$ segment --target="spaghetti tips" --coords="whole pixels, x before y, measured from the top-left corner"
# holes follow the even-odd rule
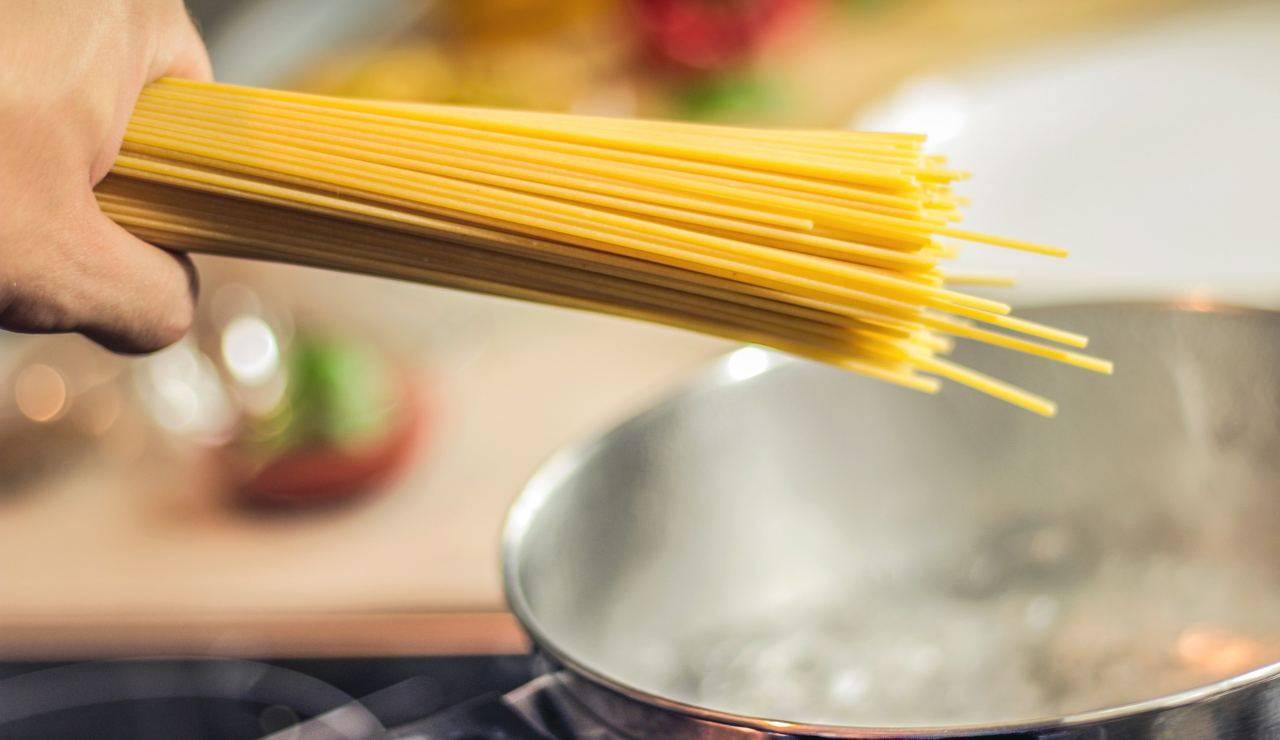
[[[1012,317],[1007,304],[953,290],[951,284],[1007,284],[1007,277],[949,275],[939,266],[957,251],[944,237],[1057,256],[1061,249],[956,229],[962,202],[950,185],[963,174],[923,151],[919,135],[835,131],[767,130],[445,106],[351,100],[165,78],[143,91],[112,173],[96,190],[103,211],[138,236],[168,248],[345,270],[630,317],[772,347],[916,390],[933,392],[944,377],[1047,416],[1055,412],[1051,401],[943,360],[955,336],[1106,373],[1107,361],[1018,337],[1018,333],[1079,348],[1084,337]]]

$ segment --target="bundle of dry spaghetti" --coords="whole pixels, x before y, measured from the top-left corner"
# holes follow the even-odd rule
[[[1086,338],[1010,316],[1008,305],[953,290],[939,263],[955,254],[954,239],[1062,256],[1061,250],[957,229],[959,204],[950,184],[964,175],[921,149],[923,137],[907,134],[733,128],[708,125],[342,99],[187,81],[161,80],[145,90],[129,125],[121,157],[96,193],[106,214],[140,237],[169,248],[277,261],[377,275],[648,320],[768,346],[929,393],[948,378],[1045,415],[1054,414],[1054,403],[943,359],[954,335],[1106,373],[1110,364],[1051,343],[1083,348]]]

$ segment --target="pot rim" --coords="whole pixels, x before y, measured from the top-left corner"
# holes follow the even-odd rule
[[[1218,681],[1150,699],[1056,717],[1040,717],[984,724],[892,726],[856,726],[798,722],[728,712],[683,702],[627,684],[579,660],[558,645],[540,625],[518,578],[521,548],[535,516],[563,482],[612,439],[620,428],[664,409],[678,399],[740,382],[728,368],[738,348],[718,358],[706,369],[642,411],[600,433],[559,449],[536,470],[509,510],[502,529],[501,555],[504,590],[509,606],[536,646],[574,673],[616,693],[649,706],[694,719],[767,732],[826,737],[899,738],[928,736],[937,737],[1024,733],[1089,726],[1206,702],[1225,694],[1268,681],[1280,675],[1280,660]],[[1240,305],[1194,297],[1182,299],[1126,301],[1079,301],[1047,304],[1027,310],[1028,315],[1080,309],[1153,310],[1224,315],[1257,315],[1280,319],[1280,310]],[[756,377],[802,360],[769,349],[768,365]]]

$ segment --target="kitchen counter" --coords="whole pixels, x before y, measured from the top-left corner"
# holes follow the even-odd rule
[[[391,652],[510,651],[522,638],[503,611],[497,540],[505,510],[538,465],[559,447],[618,421],[661,396],[730,346],[725,342],[647,324],[511,302],[465,297],[487,308],[482,341],[446,346],[423,361],[422,378],[436,400],[433,425],[416,466],[380,496],[342,509],[280,516],[252,516],[223,502],[206,457],[185,448],[150,450],[139,460],[101,452],[38,485],[32,492],[0,502],[0,653],[204,651],[262,654],[264,641],[278,653]],[[274,266],[282,291],[292,282],[321,291],[341,285],[343,300],[367,306],[416,294],[418,323],[430,324],[442,290]]]

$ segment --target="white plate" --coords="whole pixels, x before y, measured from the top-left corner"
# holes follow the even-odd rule
[[[1073,254],[1066,262],[979,246],[967,247],[962,264],[1016,270],[1021,284],[1016,299],[1050,300],[1197,292],[1205,295],[1266,304],[1280,304],[1280,3],[1258,3],[1184,15],[1125,33],[1083,39],[995,65],[910,84],[854,121],[861,128],[923,131],[931,135],[931,147],[948,154],[957,166],[975,171],[975,178],[960,189],[973,200],[967,227],[1066,246]]]

